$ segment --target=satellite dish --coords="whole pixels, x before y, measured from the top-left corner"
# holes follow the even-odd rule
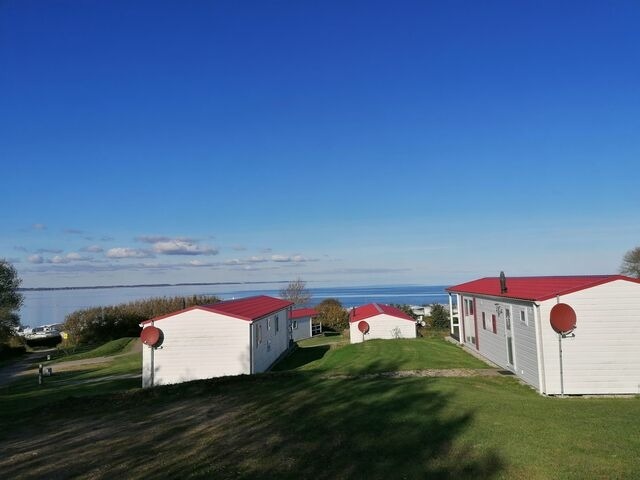
[[[554,305],[550,313],[550,323],[554,331],[560,334],[566,334],[572,332],[576,327],[576,323],[577,319],[576,314],[572,307],[567,304],[559,303]]]
[[[143,329],[140,336],[142,343],[151,347],[158,347],[162,343],[163,339],[163,334],[161,330],[154,326],[150,326]]]
[[[358,324],[358,329],[364,334],[368,333],[370,328],[369,324],[365,321],[360,321]]]

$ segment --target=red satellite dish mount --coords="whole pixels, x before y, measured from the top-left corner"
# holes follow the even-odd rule
[[[569,304],[559,303],[552,307],[550,314],[550,322],[551,326],[555,332],[564,335],[571,333],[576,327],[577,317],[575,311]]]
[[[364,321],[360,321],[358,324],[358,329],[364,334],[368,333],[370,328],[368,322]]]
[[[142,343],[151,347],[156,348],[160,346],[163,340],[163,334],[161,330],[154,326],[150,326],[143,329],[140,336]]]

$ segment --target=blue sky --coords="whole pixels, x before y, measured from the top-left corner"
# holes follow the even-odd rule
[[[617,272],[623,253],[640,243],[640,28],[640,5],[636,2],[303,2],[21,1],[0,3],[0,161],[2,165],[3,205],[0,209],[0,255],[14,262],[27,286],[286,280],[299,276],[311,282],[343,284],[451,283],[505,271],[512,275],[598,273]]]

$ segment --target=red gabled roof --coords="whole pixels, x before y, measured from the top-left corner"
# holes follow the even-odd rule
[[[381,314],[385,314],[409,321],[415,322],[414,319],[398,308],[389,305],[374,303],[369,304],[353,308],[350,313],[350,323],[360,321]]]
[[[447,288],[448,292],[465,293],[527,300],[540,301],[549,299],[559,295],[564,295],[606,283],[616,280],[625,280],[640,283],[640,280],[620,275],[591,275],[587,276],[510,277],[506,277],[507,292],[503,294],[500,291],[500,277],[487,277]]]
[[[192,307],[155,318],[142,322],[143,324],[160,320],[189,310],[198,309],[220,314],[248,321],[253,321],[293,305],[293,303],[282,299],[266,296],[255,296],[241,299],[225,301],[213,304]]]
[[[311,317],[319,315],[318,311],[312,308],[304,308],[300,309],[296,309],[291,311],[290,319],[294,319],[306,317]]]

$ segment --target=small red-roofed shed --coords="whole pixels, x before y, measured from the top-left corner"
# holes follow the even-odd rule
[[[143,345],[143,387],[176,383],[192,380],[232,375],[259,373],[267,370],[290,349],[289,318],[292,302],[268,296],[256,296],[189,308],[142,322],[142,337],[159,338]],[[155,336],[145,335],[146,329],[155,329],[159,331]]]
[[[351,343],[360,343],[367,340],[374,339],[383,339],[416,338],[416,323],[413,318],[398,308],[389,305],[374,303],[370,304],[354,307],[349,314],[350,331],[350,339]]]

